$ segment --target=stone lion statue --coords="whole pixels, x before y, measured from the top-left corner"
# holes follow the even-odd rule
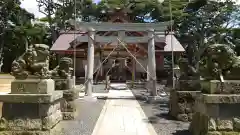
[[[60,59],[60,62],[58,66],[54,69],[53,70],[51,73],[53,78],[56,77],[58,77],[62,79],[67,79],[67,78],[72,76],[73,72],[72,63],[73,65],[72,59],[67,57],[64,57]]]
[[[223,44],[215,44],[208,46],[208,47],[205,52],[204,56],[201,60],[200,65],[200,71],[201,75],[203,78],[211,80],[216,79],[222,81],[224,81],[224,79],[232,80],[236,79],[236,80],[240,79],[240,77],[238,74],[240,71],[240,57],[238,57],[234,51],[229,45]]]
[[[193,66],[189,65],[188,59],[186,58],[180,58],[178,62],[179,63],[180,73],[180,78],[179,78],[180,80],[185,79],[183,80],[188,79],[193,79],[197,77],[198,75],[197,71],[196,70]]]
[[[46,78],[50,78],[49,69],[49,46],[48,46],[44,44],[36,44],[29,46],[28,50],[19,57],[13,61],[11,71],[11,75],[12,75],[17,79],[26,79],[31,76],[32,77]]]
[[[61,57],[59,64],[56,68],[51,71],[51,76],[53,80],[54,78],[55,82],[55,88],[59,90],[64,90],[72,88],[73,83],[72,82],[73,71],[72,64],[73,64],[72,59],[67,57],[63,57],[62,59]]]

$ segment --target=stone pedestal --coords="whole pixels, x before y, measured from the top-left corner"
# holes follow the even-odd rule
[[[74,87],[74,78],[63,79],[59,78],[54,78],[55,84],[55,89],[58,90],[67,90],[75,88]]]
[[[178,80],[176,89],[173,89],[170,93],[170,97],[169,104],[170,108],[169,110],[169,114],[178,120],[186,122],[192,120],[192,116],[194,112],[194,108],[195,102],[196,97],[202,92],[196,90],[201,87],[200,86],[199,81],[195,80]]]
[[[192,116],[194,112],[194,108],[195,100],[198,94],[200,94],[200,91],[178,91],[172,90],[170,93],[170,97],[169,104],[170,108],[169,109],[169,114],[178,120],[187,122],[192,120]]]
[[[73,120],[75,118],[76,114],[76,105],[75,101],[79,96],[79,91],[74,88],[73,85],[73,79],[55,79],[56,85],[56,91],[62,91],[63,93],[63,98],[61,102],[61,110],[63,118],[63,120]]]
[[[76,101],[75,101],[79,96],[79,92],[74,89],[70,89],[72,90],[64,90],[63,93],[63,99],[61,103],[61,108],[63,119],[64,120],[71,120],[75,119],[76,115]]]
[[[178,84],[176,87],[177,90],[180,91],[196,91],[200,90],[201,85],[200,84],[198,80],[177,80],[179,81],[175,84]]]
[[[2,115],[0,122],[0,134],[3,135],[58,135],[59,133],[55,126],[62,120],[62,115],[60,109],[60,100],[63,96],[61,92],[54,91],[54,81],[50,79],[42,79],[44,80],[36,79],[27,79],[25,80],[15,80],[12,82],[11,93],[4,95],[0,95],[0,101],[3,102]]]
[[[215,81],[205,82],[203,84],[204,86],[203,93],[199,94],[199,96],[196,101],[195,115],[194,113],[193,118],[189,128],[193,135],[239,135],[240,133],[240,100],[239,87],[240,81],[227,80],[223,85],[219,86],[220,85],[219,81]],[[217,94],[210,94],[212,93],[219,93]],[[235,94],[230,94],[230,93],[234,93]]]
[[[240,118],[239,120],[240,114],[240,102],[240,95],[230,94],[231,95],[223,94],[201,94],[199,98],[196,103],[196,112],[193,117],[189,130],[194,134],[192,135],[239,135],[240,133]]]

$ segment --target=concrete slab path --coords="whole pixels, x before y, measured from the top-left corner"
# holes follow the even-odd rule
[[[97,122],[93,131],[92,135],[157,135],[153,127],[149,122],[148,124],[148,119],[145,115],[138,102],[135,98],[133,94],[130,90],[110,90],[108,94],[107,95],[107,101],[106,101],[99,118]]]

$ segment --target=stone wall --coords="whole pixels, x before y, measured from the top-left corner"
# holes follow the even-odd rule
[[[198,112],[199,113],[195,113],[193,117],[193,120],[190,126],[190,131],[191,131],[193,135],[239,135],[240,127],[240,119],[238,118],[220,119],[222,118],[212,118],[206,115],[202,114]]]
[[[196,102],[196,112],[193,117],[193,119],[190,125],[189,129],[192,133],[194,135],[239,135],[240,133],[240,108],[240,99],[240,95],[236,94],[200,94],[199,97]]]

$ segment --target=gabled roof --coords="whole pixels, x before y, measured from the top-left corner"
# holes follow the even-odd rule
[[[73,31],[69,31],[67,32],[62,32],[62,33],[58,38],[53,45],[50,50],[57,51],[62,51],[66,50],[70,48],[70,43],[78,36],[84,35],[82,33],[78,32],[73,33],[75,32]]]
[[[51,49],[53,51],[65,51],[71,49],[73,44],[76,40],[76,38],[80,36],[83,36],[87,33],[85,32],[75,32],[78,34],[74,34],[74,32],[74,31],[69,31],[60,35],[53,45]],[[158,42],[157,44],[156,42],[156,47],[161,48],[165,47],[164,48],[164,52],[170,52],[172,51],[171,46],[172,48],[171,42],[173,45],[173,51],[176,52],[184,52],[185,50],[179,42],[175,37],[176,36],[172,36],[172,42],[171,39],[171,35],[167,35],[167,36],[163,38],[163,35],[156,35],[156,40],[159,39]],[[119,16],[119,13],[122,13],[118,11],[117,15],[111,17],[111,21],[110,19],[109,22],[122,22],[122,23],[126,22],[130,22],[129,18],[126,15],[125,18],[123,14],[123,16]],[[143,36],[147,34],[148,33],[143,32],[139,32],[135,31],[137,32],[128,32],[129,35],[136,36]],[[95,34],[103,36],[109,36],[115,33],[111,31],[107,32],[103,32],[99,31]],[[139,48],[143,49],[144,52],[146,52],[147,46],[146,44],[139,44]],[[110,44],[110,46],[113,44],[117,44],[117,40],[116,43],[111,43],[108,45],[106,45],[107,48]],[[78,42],[78,45],[76,46],[79,46],[84,42]]]

